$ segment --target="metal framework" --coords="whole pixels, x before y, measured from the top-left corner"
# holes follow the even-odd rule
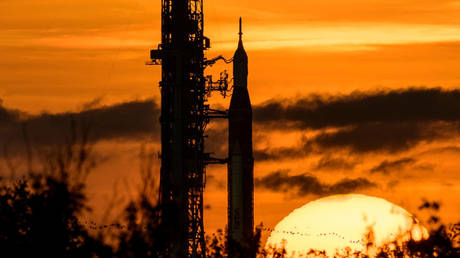
[[[211,77],[204,75],[204,70],[207,65],[212,65],[216,60],[206,60],[203,53],[210,45],[210,40],[203,36],[203,0],[162,0],[162,40],[157,49],[151,51],[151,64],[161,64],[162,68],[161,93],[161,145],[160,200],[163,207],[162,222],[168,230],[169,253],[173,257],[205,257],[205,243],[203,221],[203,192],[205,184],[205,168],[207,164],[225,163],[226,160],[211,158],[209,153],[204,153],[204,131],[210,118],[227,118],[227,111],[212,110],[205,102],[211,91],[217,90],[226,93],[228,83],[226,73],[222,74],[220,80],[213,82]]]

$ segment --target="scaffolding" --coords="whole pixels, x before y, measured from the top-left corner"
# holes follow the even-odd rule
[[[162,223],[168,231],[166,236],[168,240],[170,257],[205,257],[205,244],[203,220],[203,192],[205,184],[205,170],[207,164],[226,163],[225,159],[212,158],[209,153],[204,153],[204,132],[210,118],[227,118],[227,111],[212,110],[206,103],[207,98],[212,91],[220,91],[224,96],[228,89],[228,75],[222,72],[220,80],[213,82],[211,76],[204,76],[204,70],[207,65],[211,65],[219,59],[205,60],[204,51],[210,47],[210,40],[203,35],[203,0],[162,0],[162,13],[161,17],[162,39],[157,49],[150,51],[151,64],[162,65],[162,76],[160,84],[161,92],[161,160],[160,183],[160,201],[163,209],[162,216]]]

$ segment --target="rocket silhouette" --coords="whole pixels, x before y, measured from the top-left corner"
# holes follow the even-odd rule
[[[252,109],[247,86],[248,66],[248,57],[244,49],[242,39],[242,24],[240,19],[240,26],[238,46],[233,58],[233,69],[234,85],[233,92],[230,103],[229,111],[228,160],[228,231],[231,239],[242,244],[247,240],[251,239],[253,235],[254,219],[253,203],[254,181],[253,169],[254,165],[252,135]]]

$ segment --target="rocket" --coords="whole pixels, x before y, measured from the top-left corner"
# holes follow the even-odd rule
[[[254,192],[254,180],[253,169],[254,165],[252,135],[252,109],[247,86],[248,66],[248,57],[244,49],[242,39],[241,17],[238,25],[240,25],[238,46],[233,58],[233,70],[234,84],[233,91],[228,112],[229,131],[228,138],[228,233],[231,240],[243,244],[253,236],[254,220],[253,200]]]

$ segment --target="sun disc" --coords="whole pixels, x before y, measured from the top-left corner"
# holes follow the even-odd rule
[[[412,215],[402,208],[380,198],[357,194],[345,194],[326,197],[313,201],[293,211],[277,224],[266,243],[267,248],[275,246],[279,247],[283,244],[289,256],[304,255],[310,250],[324,250],[329,255],[333,255],[336,251],[341,252],[347,248],[352,251],[366,252],[365,244],[372,240],[374,249],[396,240],[406,239],[412,237],[415,241],[428,237],[427,231]]]

